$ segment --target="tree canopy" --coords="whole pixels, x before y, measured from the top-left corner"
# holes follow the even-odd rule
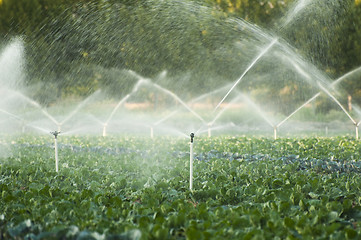
[[[1,41],[5,43],[14,36],[22,36],[26,46],[28,85],[35,85],[45,82],[57,92],[56,97],[71,95],[84,95],[99,88],[107,87],[114,92],[124,93],[130,90],[129,84],[117,78],[120,70],[129,69],[147,77],[156,77],[163,70],[175,78],[183,73],[192,74],[192,79],[187,78],[169,83],[167,87],[195,91],[187,88],[188,81],[196,81],[198,87],[208,90],[225,82],[234,81],[240,74],[238,69],[243,66],[239,59],[253,59],[255,51],[248,51],[252,45],[267,43],[261,35],[273,36],[278,35],[292,44],[300,55],[334,78],[342,75],[361,65],[361,5],[359,0],[321,0],[306,6],[307,10],[301,15],[295,7],[296,0],[259,0],[253,1],[245,0],[141,1],[119,0],[97,1],[73,0],[0,0],[0,31]],[[361,100],[360,81],[352,81],[347,85],[350,93]],[[241,49],[233,44],[236,38],[246,40],[246,45]],[[287,18],[290,11],[294,14],[292,21]],[[47,99],[43,91],[34,92]],[[254,36],[256,31],[260,31],[260,36]]]

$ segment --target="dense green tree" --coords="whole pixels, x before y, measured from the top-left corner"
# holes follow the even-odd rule
[[[264,34],[277,35],[295,47],[295,52],[334,78],[339,76],[361,65],[361,29],[360,0],[311,1],[302,11],[296,11],[294,0],[270,0],[266,1],[234,0],[152,1],[110,0],[106,1],[66,0],[1,0],[0,5],[0,38],[10,38],[15,35],[22,35],[25,42],[30,85],[45,83],[53,89],[51,93],[55,98],[70,94],[84,95],[100,87],[110,86],[112,92],[122,94],[129,91],[117,76],[123,69],[131,69],[144,76],[155,78],[162,70],[167,70],[169,76],[178,79],[181,74],[189,74],[193,78],[183,78],[174,82],[161,82],[170,88],[199,93],[199,88],[208,91],[227,82],[236,80],[257,53],[257,46],[265,46],[268,40],[260,36]],[[358,81],[349,81],[346,89],[354,96],[360,95]],[[261,86],[270,89],[269,94],[280,95],[279,89],[284,88],[273,84]],[[275,68],[266,65],[255,68],[255,72],[268,72]],[[279,82],[287,85],[286,77],[293,75],[287,71],[279,75],[286,78]],[[252,32],[251,27],[258,29],[263,33],[258,36]],[[43,91],[33,92],[44,98],[49,98]],[[242,46],[236,46],[236,39],[242,40]],[[290,82],[287,89],[293,89]]]

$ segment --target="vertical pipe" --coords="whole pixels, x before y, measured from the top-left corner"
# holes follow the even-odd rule
[[[54,145],[55,147],[55,162],[56,172],[58,172],[58,150],[57,139],[57,135],[55,135]]]
[[[355,129],[356,128],[355,130],[356,134],[356,140],[360,139],[359,138],[359,135],[358,126],[356,123],[355,127],[356,125]]]
[[[327,138],[328,135],[328,126],[326,126],[325,129],[325,134]]]
[[[191,139],[190,144],[190,190],[194,189],[193,188],[193,143],[194,133],[191,133],[190,135]]]
[[[208,136],[210,139],[211,135],[211,129],[212,128],[208,127]]]
[[[102,136],[105,137],[107,133],[106,132],[107,125],[106,122],[103,126],[103,131]]]
[[[150,137],[153,138],[154,138],[154,130],[152,126],[150,129]]]
[[[55,164],[56,172],[58,172],[58,150],[57,137],[59,133],[60,135],[60,132],[58,131],[53,131],[55,132],[50,132],[53,136],[54,134],[54,141],[55,157]]]

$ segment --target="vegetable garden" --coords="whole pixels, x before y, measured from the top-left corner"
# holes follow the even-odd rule
[[[1,136],[0,158],[0,239],[234,239],[358,239],[361,235],[361,161],[361,143],[350,137],[314,138],[285,138],[274,140],[266,138],[220,136],[211,138],[195,137],[193,190],[189,190],[189,144],[184,138],[164,137],[155,138],[116,136],[111,137],[79,136],[60,136],[59,141],[59,173],[55,172],[54,149],[51,136],[30,136]]]

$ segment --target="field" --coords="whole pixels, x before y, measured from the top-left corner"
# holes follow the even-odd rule
[[[267,138],[231,137],[194,138],[194,176],[193,191],[189,190],[189,138],[159,137],[153,139],[142,137],[110,136],[105,138],[90,136],[59,136],[59,173],[55,171],[53,136],[35,136],[2,136],[0,152],[0,239],[198,239],[360,239],[361,232],[361,143],[350,137],[314,138],[285,138],[274,140]]]

